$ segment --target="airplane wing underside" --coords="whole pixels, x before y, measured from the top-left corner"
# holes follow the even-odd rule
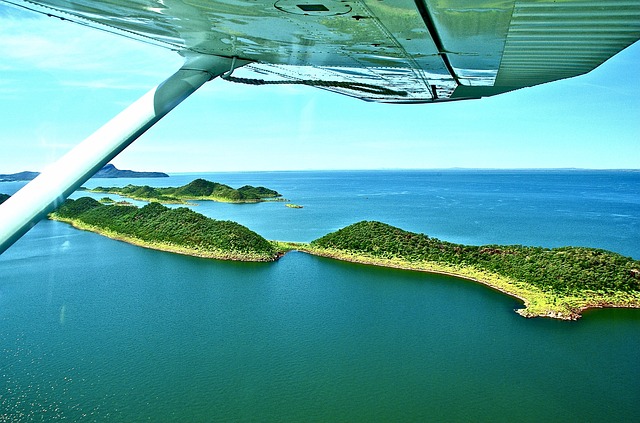
[[[51,15],[175,49],[185,56],[191,53],[240,58],[252,63],[233,72],[234,81],[249,83],[304,83],[371,101],[413,103],[478,98],[586,73],[640,38],[640,0],[257,0],[2,0]]]
[[[640,0],[9,0],[2,2],[175,50],[186,58],[182,67],[80,143],[0,206],[0,254],[95,173],[181,102],[209,80],[218,76],[232,81],[256,84],[296,83],[310,85],[371,101],[398,103],[434,102],[479,98],[586,73],[640,38]]]

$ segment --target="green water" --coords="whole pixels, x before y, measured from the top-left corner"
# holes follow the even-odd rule
[[[343,263],[292,252],[276,263],[259,264],[210,261],[143,249],[70,228],[58,222],[44,222],[4,256],[0,289],[0,325],[2,391],[0,421],[246,421],[640,421],[640,312],[636,310],[601,310],[590,312],[578,323],[544,319],[527,320],[512,312],[520,303],[482,286],[453,278]]]
[[[428,422],[640,422],[640,310],[594,310],[576,322],[521,318],[512,309],[522,306],[515,300],[477,284],[453,278],[349,264],[291,252],[277,263],[255,264],[212,261],[147,250],[77,230],[58,222],[43,221],[0,257],[0,422],[48,421],[169,422],[199,421],[300,422]],[[377,220],[449,241],[475,244],[512,243],[551,247],[569,244],[604,248],[640,259],[640,172],[568,171],[465,171],[274,172],[175,176],[142,182],[157,186],[181,186],[200,176],[236,187],[248,184],[276,189],[304,209],[291,210],[278,203],[243,205],[202,202],[194,209],[213,218],[236,220],[270,239],[308,241],[359,220]],[[14,193],[20,183],[0,183],[0,192]],[[140,184],[140,180],[117,179],[113,184]]]

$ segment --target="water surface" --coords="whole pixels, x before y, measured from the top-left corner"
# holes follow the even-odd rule
[[[451,277],[344,263],[293,252],[276,263],[237,263],[200,259],[144,249],[71,228],[59,222],[44,221],[0,257],[0,361],[2,368],[0,421],[47,421],[64,418],[78,421],[640,421],[640,310],[591,310],[578,322],[523,318],[513,312],[520,302],[483,286]],[[275,188],[305,209],[289,209],[278,203],[235,205],[204,202],[194,208],[214,217],[238,220],[270,238],[305,241],[366,217],[451,240],[464,239],[477,244],[500,242],[553,246],[585,243],[639,257],[638,201],[639,174],[502,174],[463,172],[348,172],[215,175],[215,179],[237,187],[247,183]],[[155,181],[160,185],[180,185],[194,178],[190,174]]]

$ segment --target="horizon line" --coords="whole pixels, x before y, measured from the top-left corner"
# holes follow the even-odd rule
[[[141,172],[160,172],[170,174],[188,174],[211,173],[235,173],[276,172],[355,172],[378,171],[592,171],[596,172],[601,171],[639,172],[640,168],[597,168],[575,167],[516,167],[512,168],[504,167],[454,167],[432,168],[351,168],[334,169],[326,168],[302,169],[258,169],[250,170],[246,169],[242,170],[199,170],[189,171],[181,170],[173,171],[138,169],[126,169],[113,165],[119,170],[131,170]],[[21,171],[8,173],[0,173],[1,176],[30,172],[38,173],[42,171],[25,170]]]
[[[601,171],[640,172],[640,168],[591,168],[569,167],[557,167],[505,168],[459,167],[449,167],[447,168],[364,168],[324,169],[320,168],[314,169],[272,169],[242,170],[208,170],[186,171],[163,171],[169,174],[187,174],[210,173],[225,173],[284,172],[356,172],[379,171],[592,171],[596,172]]]

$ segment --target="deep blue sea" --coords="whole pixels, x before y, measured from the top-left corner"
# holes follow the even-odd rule
[[[136,247],[52,221],[42,221],[0,257],[0,421],[303,421],[417,421],[527,421],[640,421],[640,310],[590,310],[577,322],[522,318],[512,311],[522,305],[516,300],[478,284],[450,277],[338,262],[294,252],[274,263],[239,263],[193,258]],[[90,179],[86,187],[120,185],[180,186],[200,177],[238,187],[247,184],[269,186],[303,209],[292,209],[277,201],[252,204],[199,203],[192,208],[212,218],[237,221],[268,239],[308,241],[360,220],[377,220],[448,241],[472,244],[576,245],[607,249],[640,260],[640,171],[532,171],[434,170],[422,171],[267,172],[184,174],[158,179]],[[23,183],[0,183],[0,193],[14,193]]]

